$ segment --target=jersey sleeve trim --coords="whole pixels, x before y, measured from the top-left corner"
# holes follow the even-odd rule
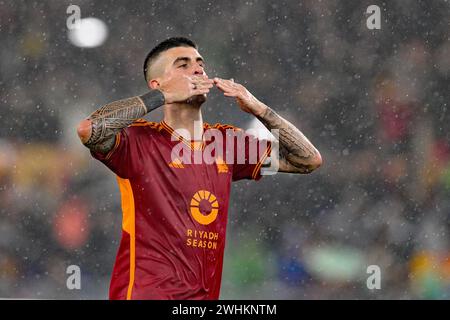
[[[112,155],[117,149],[120,143],[121,137],[120,132],[117,132],[115,136],[115,143],[113,147],[108,153],[105,158],[105,160],[109,160]]]
[[[161,131],[161,125],[160,123],[148,121],[144,119],[138,119],[129,125],[133,127],[138,126],[148,126],[159,131],[160,129]]]
[[[257,177],[261,167],[264,162],[270,153],[271,151],[271,143],[272,142],[268,141],[268,145],[263,155],[258,162],[253,171],[252,175],[252,179],[256,180]]]
[[[215,129],[224,130],[231,129],[235,131],[242,131],[242,129],[230,124],[215,123],[215,124],[211,127]]]

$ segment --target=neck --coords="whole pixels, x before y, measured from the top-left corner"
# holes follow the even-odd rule
[[[199,134],[203,134],[203,123],[201,110],[200,105],[187,104],[181,103],[165,105],[164,110],[164,122],[170,126],[173,130],[182,129],[187,130],[190,136],[186,136],[186,134],[182,131],[178,132],[186,139],[195,140],[202,140],[202,136],[195,136],[195,133]]]

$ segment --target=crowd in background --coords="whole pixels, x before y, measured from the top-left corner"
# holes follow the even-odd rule
[[[443,1],[281,1],[212,2],[199,0],[165,2],[147,1],[80,1],[81,17],[94,16],[104,21],[109,29],[109,37],[103,46],[91,49],[74,47],[68,40],[66,22],[68,1],[0,1],[0,229],[0,298],[106,299],[112,267],[120,239],[121,225],[120,195],[114,175],[103,165],[91,157],[76,135],[76,124],[104,103],[144,93],[147,89],[142,72],[142,64],[148,50],[169,36],[187,36],[196,42],[206,62],[207,75],[234,79],[302,130],[320,151],[324,162],[321,168],[309,175],[278,174],[255,181],[236,182],[232,188],[221,298],[245,299],[413,299],[450,299],[450,139],[448,103],[450,99],[450,3]],[[231,123],[243,128],[253,126],[255,120],[215,90],[202,107],[205,121]],[[80,266],[83,288],[70,291],[66,285],[68,265]],[[366,8],[375,3],[381,8],[381,29],[368,30]],[[368,266],[374,265],[381,271],[381,289],[367,288]],[[147,120],[160,121],[162,113],[158,110],[146,116]]]

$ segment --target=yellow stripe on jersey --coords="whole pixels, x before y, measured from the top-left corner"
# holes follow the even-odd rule
[[[121,195],[121,201],[123,218],[122,225],[123,230],[129,234],[130,238],[130,256],[129,283],[127,293],[127,300],[131,300],[132,291],[134,283],[135,273],[135,206],[133,193],[131,185],[129,180],[121,178],[116,175]]]

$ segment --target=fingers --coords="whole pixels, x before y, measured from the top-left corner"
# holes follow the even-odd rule
[[[209,79],[206,75],[194,75],[190,77],[191,81],[196,82],[208,82],[213,83],[213,79]]]
[[[192,92],[191,95],[193,95],[206,94],[210,92],[210,88],[197,88],[190,91]]]
[[[214,77],[214,82],[217,88],[224,93],[225,96],[230,97],[238,97],[241,93],[241,88],[238,83],[237,85],[234,81],[234,79],[229,80],[221,79],[216,77],[215,79]]]
[[[205,75],[194,75],[189,77],[191,82],[192,94],[194,95],[205,94],[209,93],[210,89],[215,85],[219,90],[223,92],[225,96],[232,97],[237,97],[240,95],[242,86],[234,82],[234,80],[232,77],[230,80],[222,79],[217,77],[210,79]]]
[[[198,82],[196,85],[194,82],[192,92],[193,95],[198,95],[205,94],[209,93],[210,89],[214,86],[213,83],[209,82]]]
[[[241,88],[242,87],[238,84],[234,82],[234,79],[229,80],[221,79],[216,77],[215,79],[214,77],[214,82],[217,87],[223,91],[223,89],[234,90],[240,90]]]
[[[206,88],[211,89],[214,85],[213,83],[205,82],[199,82],[197,83],[193,83],[192,85],[193,89],[202,89]]]
[[[228,80],[224,80],[219,78],[214,78],[214,84],[220,89],[227,89],[225,88],[231,89],[230,83],[229,85],[227,82],[227,81],[229,82]]]
[[[195,75],[190,77],[190,80],[192,88],[192,95],[200,95],[209,93],[210,89],[214,86],[214,82],[211,78],[210,80],[206,75]]]
[[[214,85],[214,81],[211,79],[206,78],[208,77],[192,77],[191,80],[191,84],[192,84],[194,89],[199,88],[212,88]]]
[[[235,83],[233,78],[232,78],[229,80],[216,77],[214,79],[213,77],[214,83],[220,83],[230,85],[237,85],[237,83]]]

